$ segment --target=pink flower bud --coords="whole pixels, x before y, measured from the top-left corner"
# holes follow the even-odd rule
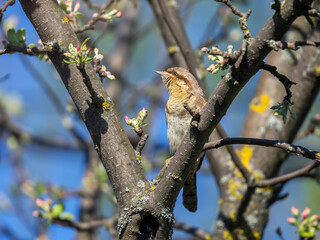
[[[80,46],[76,46],[78,47],[76,48],[79,53],[81,49],[80,50]]]
[[[115,16],[119,18],[123,16],[123,13],[119,11]]]
[[[7,46],[8,42],[5,40],[3,40],[2,43],[5,47]]]
[[[291,224],[295,224],[296,223],[296,219],[291,217],[288,217],[287,220],[287,222]]]
[[[129,120],[131,119],[127,116],[124,117],[126,123],[129,124],[131,120]]]
[[[109,14],[111,16],[112,16],[118,13],[120,11],[118,9],[114,9],[110,11]]]
[[[313,222],[313,226],[315,221],[317,223],[314,225],[317,225],[318,223],[319,216],[315,214],[316,215],[312,215],[310,218],[310,222]]]
[[[35,204],[39,207],[42,206],[44,202],[39,198],[37,198],[35,202],[37,203]]]
[[[91,50],[91,48],[88,48],[86,52],[89,53]]]
[[[80,6],[80,3],[81,2],[77,1],[74,8],[74,12],[77,12],[79,10]]]
[[[295,217],[299,215],[299,210],[294,206],[292,206],[291,211],[293,216],[295,216]]]
[[[320,114],[316,114],[315,117],[316,120],[319,121],[320,121]]]
[[[38,211],[37,212],[36,210],[32,212],[32,214],[34,217],[38,217],[40,215]]]
[[[301,214],[301,216],[304,220],[307,216],[308,218],[308,216],[310,213],[310,209],[307,207],[306,207]]]

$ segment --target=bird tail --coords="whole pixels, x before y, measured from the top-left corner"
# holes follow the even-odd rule
[[[194,165],[193,169],[192,170],[189,174],[184,185],[183,192],[183,196],[182,194],[183,200],[183,204],[186,209],[192,212],[195,212],[197,209],[197,192],[196,179],[196,175],[198,164],[198,160]]]

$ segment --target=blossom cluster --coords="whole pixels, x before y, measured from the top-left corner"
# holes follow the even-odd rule
[[[298,230],[297,232],[302,238],[306,238],[311,237],[309,238],[315,237],[315,232],[316,230],[320,230],[319,220],[319,216],[315,214],[316,215],[310,215],[311,211],[310,212],[310,208],[306,207],[302,212],[301,215],[301,219],[299,216],[300,213],[298,209],[294,206],[291,209],[292,217],[287,218],[287,222],[291,224],[292,225],[297,226]]]
[[[224,57],[220,55],[208,55],[208,60],[215,62],[216,63],[212,64],[207,68],[206,67],[206,71],[210,72],[213,74],[214,74],[221,70],[225,70],[228,66],[228,64],[226,64],[226,61]],[[232,52],[233,47],[232,45],[228,45],[228,53],[231,54]],[[218,47],[214,46],[212,48],[213,51],[217,51],[222,52]]]
[[[33,216],[42,218],[47,220],[48,225],[49,224],[55,219],[67,220],[71,221],[74,219],[73,215],[69,213],[64,211],[64,207],[62,203],[53,204],[52,200],[50,198],[46,198],[45,200],[38,198],[36,200],[36,204],[39,209],[32,212]]]
[[[144,120],[146,119],[148,115],[148,112],[144,107],[138,114],[137,118],[133,118],[131,119],[127,116],[124,117],[127,124],[128,125],[132,127],[132,131],[133,130],[140,136],[141,136],[143,132],[142,128],[143,126],[147,126],[147,124],[144,124]]]
[[[91,62],[92,58],[88,57],[89,54],[91,50],[91,48],[87,48],[86,42],[91,38],[87,38],[82,44],[81,46],[74,47],[72,43],[69,46],[69,51],[64,53],[64,57],[65,56],[69,59],[67,60],[65,59],[64,61],[69,64],[71,63],[75,63],[78,66],[83,67],[85,63]]]
[[[101,18],[110,23],[112,23],[114,18],[118,18],[122,17],[123,13],[117,9],[112,9],[112,10],[108,12],[109,11],[104,12],[106,13],[102,15]],[[98,13],[94,13],[93,18],[98,16]]]

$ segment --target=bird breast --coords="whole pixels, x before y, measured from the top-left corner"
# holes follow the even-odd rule
[[[170,154],[174,154],[179,146],[190,127],[190,124],[192,117],[185,109],[181,103],[177,103],[169,100],[166,106],[165,113],[166,111],[167,133],[167,137],[169,142],[170,150]]]

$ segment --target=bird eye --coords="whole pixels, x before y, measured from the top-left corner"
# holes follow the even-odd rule
[[[177,76],[177,72],[173,72],[174,75]]]

